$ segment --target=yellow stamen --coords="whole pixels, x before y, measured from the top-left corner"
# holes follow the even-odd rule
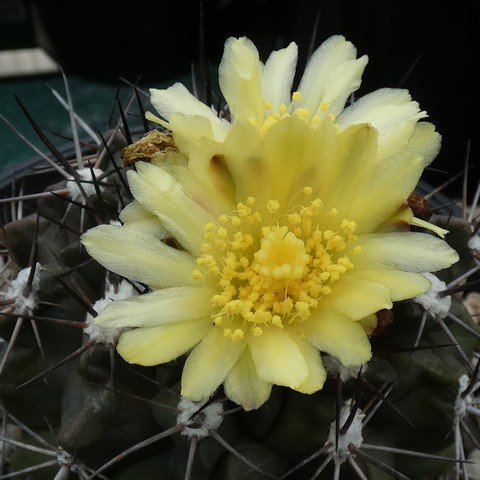
[[[284,328],[285,324],[307,321],[323,296],[330,295],[340,277],[355,266],[345,253],[350,244],[355,241],[356,223],[348,219],[334,220],[339,211],[333,207],[329,215],[322,211],[323,203],[320,198],[313,198],[308,204],[291,207],[282,206],[278,200],[271,199],[255,208],[256,200],[253,196],[237,204],[232,216],[223,213],[216,223],[211,222],[205,226],[206,241],[202,246],[203,255],[196,259],[200,269],[192,271],[192,277],[200,279],[207,275],[215,281],[219,292],[212,297],[212,304],[216,310],[213,323],[222,327],[224,336],[238,342],[247,335],[262,335],[266,328]],[[295,197],[300,194],[308,196],[313,195],[313,188],[307,185],[289,199],[288,205],[296,205]],[[318,225],[323,225],[327,219],[333,229],[320,230]],[[356,253],[362,250],[358,245],[350,250]],[[280,210],[286,214],[278,216]]]
[[[197,280],[201,279],[203,276],[202,272],[201,271],[196,269],[196,270],[193,271],[191,275],[192,279]]]

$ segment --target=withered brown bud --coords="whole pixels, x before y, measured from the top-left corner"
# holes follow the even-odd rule
[[[432,212],[428,203],[427,199],[416,193],[412,193],[408,198],[407,202],[413,213],[415,217],[419,218],[423,220],[427,221],[432,217]]]
[[[153,155],[164,151],[167,149],[176,149],[176,147],[172,135],[163,133],[157,130],[151,130],[138,141],[124,148],[121,155],[124,166],[129,166],[138,161],[150,161]]]

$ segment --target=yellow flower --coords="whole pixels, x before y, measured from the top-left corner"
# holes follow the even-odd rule
[[[121,213],[122,227],[103,225],[89,231],[81,238],[89,253],[108,269],[149,286],[152,293],[110,304],[97,318],[98,325],[132,329],[122,334],[117,349],[128,362],[144,365],[162,364],[190,351],[182,376],[182,395],[196,401],[209,397],[223,382],[227,396],[247,409],[257,408],[268,399],[273,383],[309,394],[322,388],[326,375],[319,352],[329,353],[347,366],[360,366],[371,358],[370,344],[364,329],[372,330],[372,318],[378,310],[392,308],[392,302],[417,296],[429,289],[429,281],[420,273],[449,267],[459,257],[445,242],[429,234],[409,232],[408,225],[416,222],[406,203],[423,170],[439,150],[440,138],[431,124],[417,122],[424,115],[405,90],[384,89],[370,94],[343,110],[347,98],[359,85],[366,58],[356,59],[356,49],[341,36],[328,39],[312,56],[297,92],[290,93],[297,55],[295,44],[272,54],[263,67],[253,44],[246,39],[228,39],[220,69],[220,84],[232,116],[232,123],[219,119],[213,110],[197,101],[181,84],[152,93],[152,102],[166,119],[179,149],[149,163],[137,162],[135,171],[128,172],[128,181],[135,200]],[[172,248],[161,239],[171,235],[181,248]]]

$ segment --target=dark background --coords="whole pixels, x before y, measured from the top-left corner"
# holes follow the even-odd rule
[[[471,176],[471,191],[480,166],[478,142],[479,134],[480,41],[477,33],[480,22],[480,2],[461,0],[455,2],[367,0],[204,0],[203,7],[205,56],[211,66],[210,73],[214,81],[224,42],[228,36],[248,36],[256,43],[264,60],[272,49],[285,46],[292,40],[297,42],[301,53],[300,68],[304,67],[314,32],[316,46],[332,34],[342,33],[356,45],[360,55],[367,53],[370,59],[359,95],[384,87],[407,87],[443,136],[443,148],[434,167],[445,170],[449,174],[431,173],[433,183],[437,183],[462,170],[467,143],[471,139],[471,164],[475,169]],[[200,6],[198,0],[156,1],[138,0],[134,2],[39,0],[26,3],[29,21],[33,27],[31,38],[23,31],[25,41],[40,44],[66,69],[67,73],[103,83],[116,84],[120,75],[133,80],[141,73],[143,85],[150,86],[173,82],[177,78],[188,78],[192,62],[199,59]],[[313,29],[318,17],[318,27]]]

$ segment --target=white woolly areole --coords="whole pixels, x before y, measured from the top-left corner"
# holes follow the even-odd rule
[[[61,465],[71,465],[73,461],[73,457],[67,452],[60,448],[59,447],[57,454],[57,462]]]
[[[116,344],[120,335],[126,330],[125,328],[105,327],[94,323],[95,319],[89,314],[87,314],[86,321],[88,326],[84,329],[84,333],[92,340],[94,340],[98,343],[109,344]],[[118,285],[117,291],[115,291],[115,287],[111,283],[107,282],[107,288],[105,296],[93,305],[93,309],[98,313],[102,311],[113,301],[126,299],[135,295],[136,293],[132,285],[124,279]]]
[[[450,311],[452,299],[450,295],[439,297],[439,293],[447,289],[446,283],[440,280],[433,274],[427,272],[422,274],[432,283],[430,289],[425,293],[412,299],[417,303],[420,304],[429,314],[440,319],[444,319]]]
[[[5,300],[14,300],[14,308],[16,313],[21,314],[27,314],[30,310],[34,310],[38,305],[38,294],[37,296],[40,280],[40,273],[44,268],[37,262],[33,279],[29,295],[25,295],[25,292],[29,276],[31,271],[31,267],[20,270],[16,278],[12,281],[10,286],[5,295]]]
[[[196,411],[198,411],[205,402],[195,402],[183,396],[177,406],[180,411],[177,417],[177,425],[181,423],[190,424],[195,424],[195,427],[184,427],[181,434],[190,437],[204,438],[209,436],[210,432],[217,429],[221,424],[223,420],[223,406],[221,402],[215,402],[209,405],[190,420],[189,420]]]
[[[480,251],[480,237],[479,235],[475,235],[471,237],[467,244],[468,248],[469,248],[472,250]]]
[[[338,359],[330,355],[326,355],[321,357],[325,368],[329,375],[334,376],[334,377],[339,376],[342,381],[345,382],[352,378],[357,378],[359,372],[360,366],[354,366],[347,367],[342,364]],[[362,371],[364,372],[368,369],[368,365],[364,364],[362,367]]]
[[[459,388],[457,396],[454,407],[455,416],[461,419],[462,418],[467,415],[467,406],[473,404],[473,399],[471,395],[468,395],[464,398],[461,396],[468,386],[470,382],[470,380],[467,375],[463,374],[459,379]]]
[[[362,422],[365,415],[360,409],[358,409],[350,426],[345,434],[340,434],[338,440],[338,449],[336,453],[337,459],[343,463],[350,454],[348,447],[351,444],[358,448],[360,447],[363,442],[362,431]],[[339,424],[341,429],[349,417],[351,410],[351,400],[347,400],[340,412],[340,420]],[[327,441],[332,445],[329,450],[331,454],[335,452],[336,434],[336,423],[335,421],[331,423]]]
[[[92,172],[89,167],[77,170],[80,179],[86,182],[81,184],[85,192],[88,197],[92,196],[96,194],[95,186],[94,183],[86,183],[89,182],[93,182]],[[73,176],[69,176],[66,183],[66,187],[72,200],[77,200],[83,197],[78,185]],[[104,173],[101,169],[93,168],[94,175],[98,180],[98,177]],[[99,185],[100,191],[105,188]]]

